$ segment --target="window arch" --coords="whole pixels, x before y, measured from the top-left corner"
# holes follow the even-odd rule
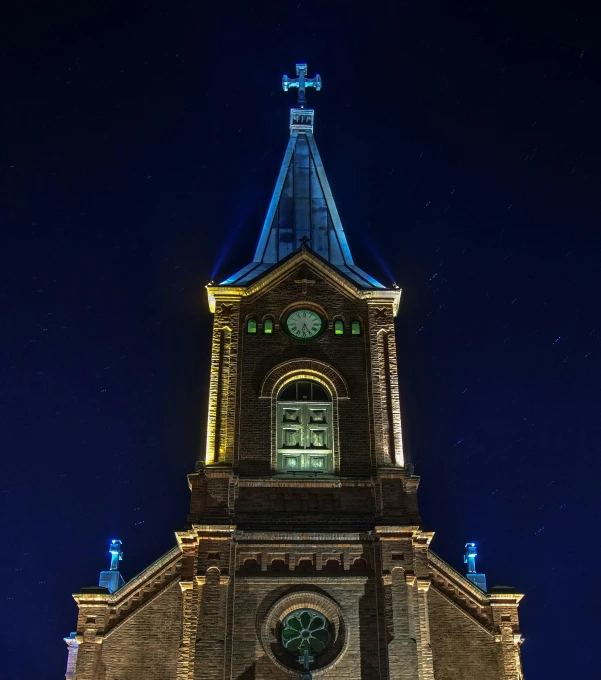
[[[332,400],[330,395],[321,384],[310,380],[298,380],[283,385],[276,398],[277,414],[277,469],[281,472],[308,473],[331,473],[333,469],[332,416]]]
[[[334,323],[334,331],[335,335],[340,335],[344,334],[344,324],[342,320],[341,319],[337,319]]]
[[[247,319],[246,325],[247,333],[252,334],[256,334],[257,332],[257,323],[256,318],[252,317]]]
[[[360,335],[361,333],[361,324],[359,320],[353,320],[351,324],[351,334],[354,335]]]

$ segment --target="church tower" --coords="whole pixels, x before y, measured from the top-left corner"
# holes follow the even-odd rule
[[[66,639],[70,653],[66,680],[289,680],[294,677],[360,680],[522,680],[518,604],[522,596],[507,588],[489,589],[475,571],[475,548],[468,549],[470,578],[458,573],[429,549],[433,533],[422,528],[417,501],[418,478],[403,456],[394,320],[399,310],[401,290],[380,283],[355,265],[314,138],[314,111],[306,107],[306,88],[321,89],[320,77],[308,78],[306,64],[298,64],[295,79],[283,78],[283,88],[298,90],[298,105],[290,110],[290,138],[252,263],[221,283],[207,285],[209,309],[214,313],[206,447],[194,473],[188,475],[192,501],[186,527],[176,533],[177,545],[131,581],[113,591],[105,586],[86,588],[74,595],[80,610],[76,632]]]

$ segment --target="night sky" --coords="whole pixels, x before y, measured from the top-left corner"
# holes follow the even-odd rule
[[[432,549],[462,572],[463,543],[477,540],[489,585],[511,585],[527,595],[520,605],[526,680],[593,677],[599,668],[599,499],[601,324],[599,316],[601,55],[601,21],[576,2],[380,2],[149,2],[46,2],[17,8],[1,27],[2,90],[0,295],[1,596],[0,679],[62,678],[68,654],[63,639],[76,625],[76,607],[70,593],[97,583],[98,571],[108,567],[107,541],[114,536],[124,541],[126,581],[173,546],[187,515],[187,476],[204,445],[211,324],[204,284],[227,277],[252,258],[288,138],[288,112],[296,93],[282,93],[279,80],[302,60],[323,77],[323,91],[307,93],[316,110],[315,135],[356,263],[387,284],[397,280],[403,291],[397,326],[406,453],[421,476],[420,505],[426,529],[436,531]]]

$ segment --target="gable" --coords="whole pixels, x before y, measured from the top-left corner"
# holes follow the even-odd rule
[[[353,298],[365,300],[370,298],[389,299],[393,302],[393,309],[396,316],[400,299],[400,291],[398,287],[387,289],[380,284],[376,287],[363,285],[356,275],[352,275],[341,268],[334,266],[305,245],[280,262],[267,266],[254,268],[250,265],[239,272],[240,276],[235,284],[234,277],[218,285],[209,284],[207,288],[210,309],[214,312],[216,297],[233,300],[251,296],[258,292],[268,290],[304,265],[308,266],[310,271],[326,280],[340,291]],[[310,294],[309,288],[306,294]]]

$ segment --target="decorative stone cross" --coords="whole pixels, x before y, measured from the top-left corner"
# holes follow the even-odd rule
[[[312,680],[312,675],[309,670],[309,664],[314,662],[314,657],[310,655],[309,650],[303,650],[303,654],[298,657],[298,662],[303,665],[303,668],[305,672],[301,674],[301,680]]]
[[[297,105],[299,109],[305,108],[306,104],[306,88],[313,87],[318,91],[321,89],[321,79],[318,73],[314,78],[307,78],[307,64],[301,64],[296,64],[296,70],[297,78],[290,79],[287,75],[283,75],[282,80],[282,86],[284,91],[287,91],[291,88],[299,88]]]
[[[316,282],[315,280],[311,280],[304,278],[303,279],[295,280],[294,283],[298,284],[302,284],[302,294],[306,295],[308,291],[307,290],[307,285],[315,284]]]
[[[222,303],[222,304],[218,311],[225,316],[231,316],[233,313],[233,309],[234,305],[232,304]]]

